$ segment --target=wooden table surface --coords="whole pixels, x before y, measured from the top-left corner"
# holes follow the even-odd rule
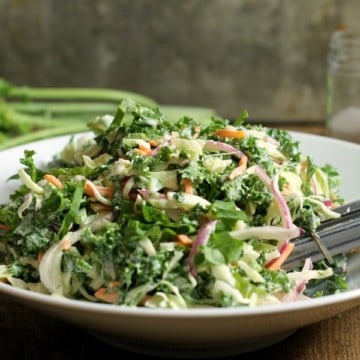
[[[41,314],[3,297],[0,297],[0,360],[17,359],[53,359],[57,360],[98,358],[105,359],[126,359],[134,357],[134,354],[110,346],[100,341],[86,330]],[[249,359],[266,360],[273,359],[310,360],[355,360],[360,359],[360,306],[329,319],[297,330],[294,334],[282,341],[265,349],[246,354],[241,354],[226,358],[245,360]],[[290,126],[283,124],[277,125],[273,125],[293,130],[320,134],[324,134],[322,124],[295,125]],[[140,355],[139,357],[145,359],[153,359],[154,357]]]

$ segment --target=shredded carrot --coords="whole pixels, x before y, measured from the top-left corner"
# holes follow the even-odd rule
[[[39,263],[40,263],[44,255],[45,254],[40,252],[37,257],[38,264]]]
[[[110,198],[113,197],[113,192],[114,190],[112,186],[102,186],[96,185],[90,181],[88,179],[85,183],[84,189],[84,193],[89,196],[92,197],[96,196],[95,195],[95,193],[94,189],[95,189],[102,195]]]
[[[137,154],[145,156],[149,156],[150,155],[152,151],[150,145],[149,147],[139,144],[139,148],[135,150]]]
[[[90,208],[95,212],[107,212],[112,211],[112,207],[108,205],[103,204],[99,202],[95,202],[90,204]]]
[[[70,249],[71,245],[71,241],[67,238],[65,238],[61,240],[60,245],[60,249],[62,250],[66,250]]]
[[[183,178],[182,180],[181,178],[181,184],[182,184],[184,188],[184,192],[188,194],[193,194],[193,186],[191,180],[187,178]]]
[[[247,168],[247,156],[242,156],[239,162],[239,166],[234,169],[229,176],[230,180],[232,180],[238,176],[242,175],[246,170]]]
[[[285,247],[280,256],[272,260],[267,264],[264,266],[269,270],[278,270],[288,257],[292,251],[295,245],[294,243],[288,242]]]
[[[149,140],[149,145],[150,143],[151,147],[157,147],[159,144],[157,140]]]
[[[246,136],[246,135],[245,131],[241,130],[232,129],[228,129],[224,128],[226,129],[221,129],[216,131],[215,134],[216,135],[220,137],[237,138],[245,138]]]
[[[109,287],[112,288],[114,288],[120,286],[121,282],[119,281],[114,281],[116,280],[112,281],[109,283]]]
[[[95,292],[94,296],[100,300],[105,301],[105,302],[114,304],[118,303],[119,299],[119,292],[115,290],[113,291],[109,291],[108,289],[104,288],[100,288]]]
[[[10,226],[9,226],[5,224],[1,224],[0,222],[0,230],[2,230],[7,231],[11,229]]]
[[[56,187],[60,189],[63,189],[64,187],[63,183],[56,177],[54,175],[50,174],[45,174],[44,177],[47,181]]]
[[[183,245],[187,246],[192,245],[193,241],[191,238],[184,234],[181,234],[177,235],[178,242],[182,245]]]

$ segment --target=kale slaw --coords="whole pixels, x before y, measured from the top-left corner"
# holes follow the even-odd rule
[[[45,169],[38,168],[33,161],[34,152],[28,149],[21,160],[23,166],[15,176],[23,184],[10,196],[10,203],[0,207],[0,278],[14,286],[63,297],[128,306],[142,306],[160,308],[251,306],[287,302],[343,290],[347,287],[344,281],[345,271],[338,275],[333,267],[323,262],[314,265],[308,258],[302,268],[287,272],[280,267],[293,249],[293,240],[306,231],[314,231],[322,221],[340,216],[332,209],[344,202],[338,193],[339,173],[329,165],[319,168],[309,156],[303,156],[289,133],[283,130],[247,124],[245,111],[234,123],[214,116],[205,124],[185,116],[175,123],[168,121],[158,109],[140,105],[129,98],[121,102],[115,115],[100,116],[88,124],[93,133],[72,139]]]

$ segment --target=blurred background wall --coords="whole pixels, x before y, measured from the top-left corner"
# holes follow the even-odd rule
[[[350,27],[355,26],[360,14],[360,0],[354,0],[96,0],[0,0],[0,76],[18,85],[102,87],[123,89],[142,93],[162,103],[212,107],[225,117],[237,117],[245,108],[249,111],[251,119],[258,121],[293,120],[323,121],[325,114],[326,82],[326,56],[330,34],[340,24]]]

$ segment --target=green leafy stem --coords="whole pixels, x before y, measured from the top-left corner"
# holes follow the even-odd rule
[[[176,120],[185,115],[196,118],[200,123],[217,114],[210,108],[159,104],[154,100],[142,94],[118,89],[96,88],[67,88],[17,86],[0,77],[0,150],[37,140],[62,135],[80,132],[88,130],[88,122],[99,116],[107,114],[114,114],[117,106],[125,98],[131,98],[142,105],[160,108],[162,113],[170,120]]]

